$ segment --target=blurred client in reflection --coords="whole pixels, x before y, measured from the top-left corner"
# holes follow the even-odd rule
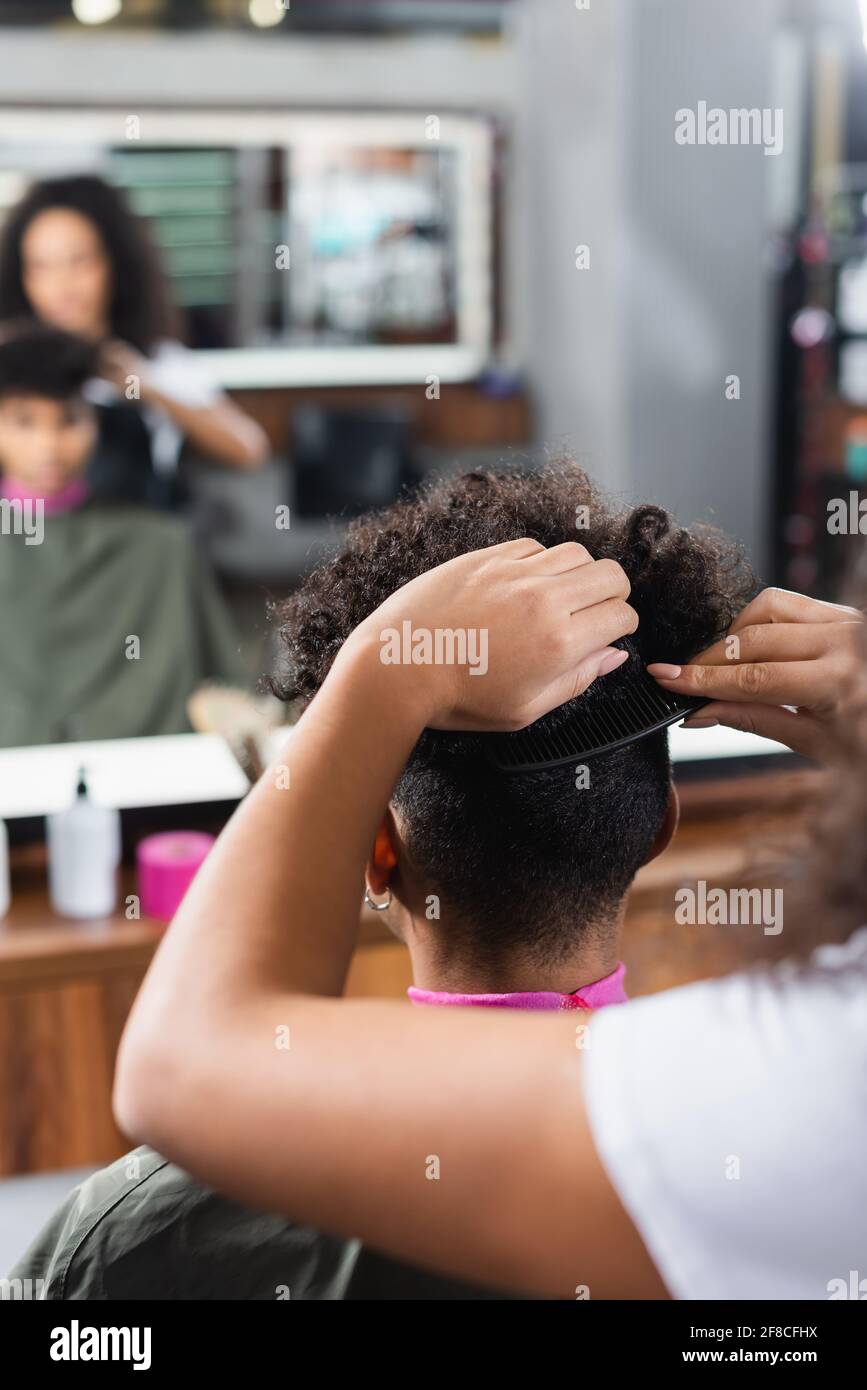
[[[82,336],[100,347],[88,395],[99,407],[99,438],[89,466],[89,481],[95,493],[117,499],[167,504],[173,495],[172,481],[181,446],[185,441],[202,455],[233,467],[251,469],[265,463],[269,447],[262,429],[212,384],[196,357],[176,339],[178,317],[143,222],[130,212],[119,192],[95,176],[48,179],[33,185],[7,218],[0,243],[0,322],[34,315],[50,325]]]
[[[33,323],[0,326],[0,746],[188,731],[185,700],[204,679],[244,680],[235,634],[211,574],[183,521],[137,505],[100,501],[93,494],[86,474],[98,435],[96,412],[84,393],[95,368],[97,346],[60,330]]]

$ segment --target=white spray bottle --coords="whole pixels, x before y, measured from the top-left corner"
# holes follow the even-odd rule
[[[103,917],[113,913],[117,900],[117,874],[121,849],[120,816],[118,810],[96,806],[89,797],[85,769],[80,769],[75,801],[68,809],[47,817],[49,885],[52,907],[61,915],[78,918]]]

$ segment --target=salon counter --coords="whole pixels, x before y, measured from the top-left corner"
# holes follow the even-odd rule
[[[99,921],[75,922],[55,917],[48,902],[43,849],[18,850],[13,857],[13,907],[0,924],[0,1176],[109,1162],[129,1146],[112,1119],[110,1101],[114,1059],[126,1016],[164,927],[150,919],[128,921],[122,913]],[[739,946],[734,934],[722,928],[676,926],[674,919],[674,892],[701,879],[722,888],[762,881],[744,878],[759,846],[770,841],[792,845],[804,836],[802,804],[819,773],[790,771],[718,781],[692,782],[681,789],[681,824],[673,846],[640,873],[630,897],[623,954],[628,966],[627,987],[633,997],[726,971],[736,963]],[[347,989],[348,995],[403,998],[410,979],[408,955],[374,913],[365,912]]]

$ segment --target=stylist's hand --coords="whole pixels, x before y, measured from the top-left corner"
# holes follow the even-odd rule
[[[610,560],[593,560],[583,545],[568,542],[549,549],[526,537],[460,556],[416,578],[388,598],[355,632],[349,642],[366,641],[382,650],[386,630],[401,632],[403,621],[410,620],[413,631],[459,630],[476,634],[473,652],[486,658],[473,665],[424,665],[408,668],[415,686],[424,690],[424,721],[428,727],[470,730],[518,730],[585,690],[593,680],[613,670],[626,659],[626,653],[608,645],[636,629],[638,616],[626,601],[631,587],[621,566]]]
[[[119,340],[111,340],[101,345],[99,357],[99,373],[102,378],[112,383],[120,394],[130,399],[137,399],[143,396],[148,363],[145,358],[126,342]],[[131,388],[135,388],[135,395],[127,395]]]
[[[667,691],[709,698],[712,702],[686,721],[683,727],[704,727],[716,723],[779,741],[797,752],[820,761],[833,761],[837,751],[837,731],[846,699],[864,675],[863,640],[864,615],[855,608],[820,601],[787,590],[767,588],[742,610],[729,630],[729,634],[682,668],[652,663],[647,669]]]

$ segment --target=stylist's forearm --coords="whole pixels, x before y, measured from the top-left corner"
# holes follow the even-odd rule
[[[188,892],[158,952],[136,1004],[134,1022],[161,1029],[195,1026],[198,1018],[216,1027],[220,1012],[279,991],[339,995],[356,941],[366,859],[396,780],[426,721],[417,669],[382,665],[373,642],[348,644],[280,755],[238,809]]]
[[[257,469],[267,462],[270,450],[267,435],[256,422],[224,397],[206,407],[186,405],[172,397],[143,384],[142,398],[145,403],[155,406],[170,418],[195,450],[227,465],[243,469]]]

